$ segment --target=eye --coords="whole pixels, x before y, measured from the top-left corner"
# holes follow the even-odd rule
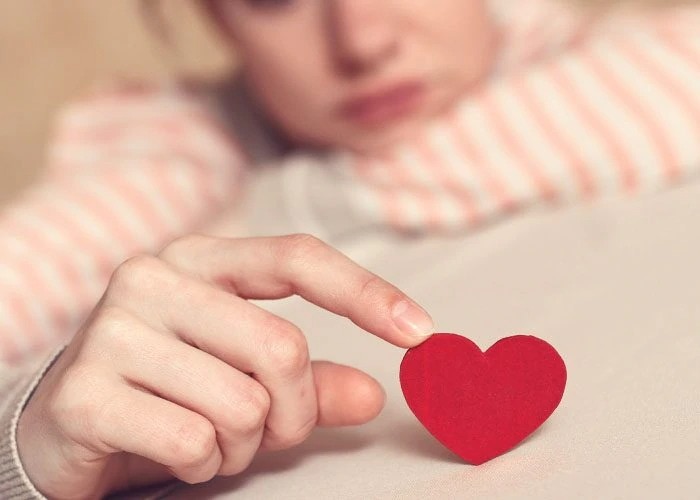
[[[246,4],[255,9],[266,10],[271,10],[287,8],[297,3],[297,0],[245,0]]]
[[[211,0],[214,8],[220,15],[226,18],[236,20],[245,19],[245,15],[260,16],[264,18],[275,18],[293,11],[302,4],[304,0]]]

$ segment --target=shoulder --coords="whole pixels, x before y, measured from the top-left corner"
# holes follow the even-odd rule
[[[212,120],[215,116],[207,102],[207,88],[180,82],[147,83],[126,81],[119,81],[96,85],[87,92],[69,102],[60,109],[57,115],[58,124],[67,129],[102,130],[127,126],[156,127],[182,126],[190,123],[182,119]]]
[[[488,0],[491,12],[498,34],[500,47],[498,64],[501,70],[510,71],[548,58],[572,47],[587,34],[594,19],[594,14],[571,1],[563,0],[523,0],[515,3],[510,0]]]
[[[216,156],[223,161],[230,161],[233,156],[240,160],[245,153],[234,134],[219,118],[211,98],[211,91],[206,85],[181,81],[171,81],[159,83],[148,83],[128,81],[117,81],[97,85],[85,93],[65,104],[56,115],[49,152],[53,159],[60,159],[67,153],[81,152],[82,158],[92,158],[105,152],[126,152],[140,154],[177,151],[181,152],[194,151]]]
[[[652,38],[663,38],[673,33],[685,33],[696,38],[700,32],[697,27],[700,23],[700,4],[683,2],[621,2],[593,3],[593,7],[571,0],[525,0],[515,3],[508,0],[489,0],[494,18],[499,28],[501,44],[500,68],[506,72],[541,62],[600,41],[608,42],[643,35]]]

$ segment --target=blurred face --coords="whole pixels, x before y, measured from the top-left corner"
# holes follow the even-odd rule
[[[366,152],[379,149],[397,140],[405,138],[420,125],[454,103],[456,99],[485,75],[493,56],[494,34],[484,0],[209,0],[209,5],[230,41],[235,44],[243,64],[244,74],[264,110],[293,142],[319,146],[338,146]]]

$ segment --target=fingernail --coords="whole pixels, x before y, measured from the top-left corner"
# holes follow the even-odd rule
[[[430,316],[421,308],[415,304],[407,300],[401,300],[393,307],[392,314],[396,326],[403,332],[414,337],[425,337],[429,336],[433,333],[434,325]]]

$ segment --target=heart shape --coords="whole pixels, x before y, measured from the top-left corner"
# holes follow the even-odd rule
[[[519,335],[501,339],[484,352],[471,340],[457,334],[435,334],[422,344],[408,351],[401,362],[400,383],[408,406],[428,431],[447,447],[467,462],[478,465],[510,450],[534,431],[553,413],[563,396],[567,375],[565,364],[555,349],[545,341],[533,336]]]

